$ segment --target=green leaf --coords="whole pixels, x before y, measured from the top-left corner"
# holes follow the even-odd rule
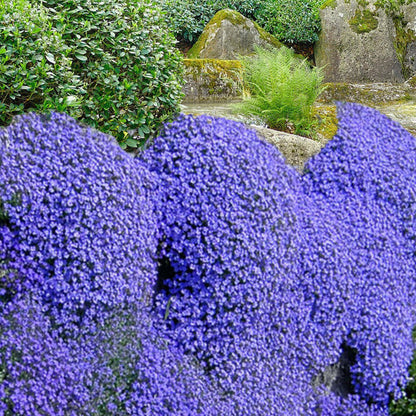
[[[46,56],[46,58],[50,63],[55,64],[55,60],[54,56],[50,53],[46,53],[45,58]]]
[[[76,52],[75,56],[77,59],[84,62],[87,61],[87,57],[83,55],[77,54]]]
[[[136,148],[138,147],[138,143],[137,140],[130,138],[129,137],[126,141],[127,145],[130,147]]]

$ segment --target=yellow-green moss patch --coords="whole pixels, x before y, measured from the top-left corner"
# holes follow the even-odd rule
[[[242,79],[242,65],[240,61],[236,60],[202,59],[184,59],[185,73],[185,79],[187,83],[193,86],[194,92],[192,96],[185,97],[185,101],[198,101],[198,97],[203,101],[221,101],[229,99],[234,99],[241,96],[243,88]],[[187,90],[185,86],[185,95]]]
[[[359,34],[366,33],[370,32],[378,27],[378,21],[376,17],[376,14],[367,9],[363,9],[357,8],[354,17],[349,20],[349,24],[351,28],[354,32]]]
[[[338,123],[336,106],[334,105],[315,104],[312,110],[313,117],[317,122],[316,131],[321,142],[326,142],[333,138],[337,132],[338,127]]]

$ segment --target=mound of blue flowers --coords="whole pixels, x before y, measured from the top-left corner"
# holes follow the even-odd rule
[[[278,152],[240,124],[208,117],[182,117],[168,127],[142,157],[149,169],[157,174],[161,183],[157,206],[161,217],[160,270],[154,305],[161,321],[179,347],[202,362],[206,370],[235,401],[239,414],[255,415],[332,414],[386,414],[388,401],[404,387],[413,349],[411,337],[413,304],[410,298],[414,276],[412,237],[397,230],[412,227],[414,215],[408,206],[406,213],[398,215],[364,190],[351,188],[348,192],[337,188],[337,182],[353,184],[357,180],[372,182],[376,168],[380,176],[375,179],[391,189],[391,178],[410,177],[406,193],[411,206],[414,196],[414,162],[399,160],[401,153],[414,148],[415,139],[397,125],[374,111],[347,105],[340,112],[340,130],[329,146],[308,165],[309,172],[302,178],[285,164]],[[371,148],[379,138],[379,130],[391,143],[402,142],[398,151],[390,145],[383,146],[379,155],[370,158],[372,167],[364,166]],[[346,357],[349,361],[341,388],[325,379]],[[403,210],[403,186],[394,201]],[[318,187],[327,187],[329,195],[323,196]],[[382,171],[385,163],[390,163],[390,171]],[[369,128],[368,119],[375,120],[373,129]],[[391,193],[381,198],[393,201]],[[397,164],[408,171],[399,173]],[[360,155],[353,147],[363,147]],[[358,174],[347,165],[354,164]],[[331,182],[320,169],[331,177]]]
[[[416,139],[395,123],[371,109],[350,103],[339,107],[339,131],[333,140],[309,163],[303,176],[287,165],[278,150],[238,122],[204,116],[182,116],[164,128],[159,137],[135,159],[122,152],[110,137],[79,125],[65,115],[24,115],[0,134],[0,416],[23,415],[81,415],[388,416],[388,402],[404,388],[413,348],[411,335],[415,320],[415,253]]]
[[[151,176],[146,169],[121,150],[110,137],[79,125],[67,116],[53,113],[49,116],[27,115],[17,118],[11,126],[1,131],[0,184],[1,218],[0,255],[0,415],[143,415],[200,414],[228,414],[227,401],[222,400],[198,364],[182,355],[154,325],[149,309],[156,278],[155,254],[157,245],[156,221],[148,194],[153,188]]]
[[[2,217],[0,230],[0,295],[4,300],[31,290],[38,293],[47,312],[63,329],[74,330],[80,326],[92,325],[104,315],[106,310],[121,303],[128,303],[138,298],[149,298],[156,274],[153,258],[157,244],[155,235],[156,225],[152,207],[147,195],[151,186],[147,171],[115,145],[112,138],[96,131],[82,127],[65,115],[53,114],[46,116],[29,114],[19,118],[8,128],[0,132],[1,153],[0,160],[0,194]]]
[[[341,104],[338,109],[339,124],[337,134],[320,153],[308,163],[304,177],[304,192],[312,198],[320,212],[333,216],[338,224],[338,233],[342,244],[344,267],[338,268],[334,275],[341,286],[335,299],[345,290],[349,290],[348,315],[339,324],[345,325],[344,345],[353,349],[356,355],[355,361],[350,370],[354,391],[367,400],[385,405],[391,396],[399,393],[400,387],[405,384],[413,347],[411,332],[415,322],[415,285],[416,271],[415,256],[416,170],[416,139],[399,125],[375,110],[354,104]],[[317,287],[321,285],[321,275],[317,274]],[[328,266],[324,261],[323,268]]]

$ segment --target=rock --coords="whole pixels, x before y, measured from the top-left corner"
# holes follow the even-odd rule
[[[294,167],[297,171],[302,172],[305,164],[309,158],[320,152],[320,151],[324,144],[314,140],[300,136],[261,127],[253,126],[249,127],[254,128],[260,137],[277,147],[282,154],[286,158],[286,163]]]
[[[403,36],[406,43],[404,62],[403,62],[405,74],[409,77],[416,76],[416,3],[412,3],[402,7],[404,28],[403,29]]]
[[[394,82],[403,81],[402,68],[394,46],[396,35],[396,31],[392,18],[388,17],[384,10],[375,7],[376,0],[369,0],[365,2],[354,0],[336,0],[329,6],[321,10],[321,20],[322,30],[314,51],[317,66],[324,67],[325,81],[330,82]]]
[[[184,87],[185,103],[201,102],[219,102],[232,100],[240,97],[243,89],[242,76],[242,66],[240,61],[232,60],[196,59],[184,59],[185,72],[184,77],[185,83]]]
[[[351,367],[356,363],[356,351],[350,347],[343,344],[341,348],[342,352],[338,361],[338,362],[328,366],[323,371],[313,378],[312,382],[312,386],[316,389],[322,386],[324,386],[336,395],[345,398],[350,394],[354,394],[354,390],[350,371]]]
[[[416,99],[416,84],[414,87],[409,81],[403,84],[391,83],[367,83],[363,84],[353,83],[331,83],[325,84],[325,89],[320,95],[317,101],[323,103],[333,103],[337,101],[344,101],[360,103],[365,105],[374,107],[380,105],[397,101],[407,101]]]
[[[245,17],[236,11],[225,9],[216,13],[215,15],[207,25],[195,44],[188,52],[188,58],[194,58],[217,59],[233,60],[238,59],[240,55],[249,55],[255,52],[254,46],[265,47],[280,47],[281,43],[275,38],[269,34],[256,23]]]

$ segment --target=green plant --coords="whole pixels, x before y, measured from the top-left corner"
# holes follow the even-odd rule
[[[248,115],[253,115],[262,119],[269,127],[274,129],[288,131],[307,136],[313,135],[314,123],[312,113],[312,105],[323,90],[322,84],[323,76],[319,68],[311,69],[307,61],[296,56],[292,50],[284,47],[274,50],[257,49],[257,56],[243,58],[243,76],[245,84],[248,89],[249,96],[235,106],[236,111]]]
[[[51,20],[41,4],[24,0],[0,0],[0,126],[8,125],[13,115],[31,110],[44,111],[52,108],[76,115],[76,104],[79,99],[78,94],[80,86],[79,77],[75,76],[71,68],[72,61],[69,56],[70,50],[63,40],[61,34],[52,24]]]
[[[221,7],[219,8],[215,1],[172,0],[162,0],[161,4],[172,31],[177,39],[189,43],[195,42],[208,22]]]
[[[180,54],[174,47],[174,39],[169,31],[160,9],[153,0],[44,0],[44,5],[49,8],[55,26],[70,49],[69,56],[72,60],[72,70],[80,77],[86,88],[79,93],[83,96],[80,117],[82,121],[91,126],[116,137],[123,148],[136,147],[144,140],[156,134],[163,122],[169,120],[177,112],[182,95],[182,70]]]
[[[159,0],[169,22],[171,28],[177,39],[189,43],[194,43],[202,32],[206,25],[211,19],[217,11],[228,8],[239,12],[248,18],[255,19],[255,15],[263,6],[263,2],[256,0]]]
[[[319,31],[321,30],[319,14],[319,9],[324,0],[266,0],[262,8],[258,9],[255,15],[255,18],[258,24],[281,41],[289,44],[296,43],[313,43],[318,40]]]

